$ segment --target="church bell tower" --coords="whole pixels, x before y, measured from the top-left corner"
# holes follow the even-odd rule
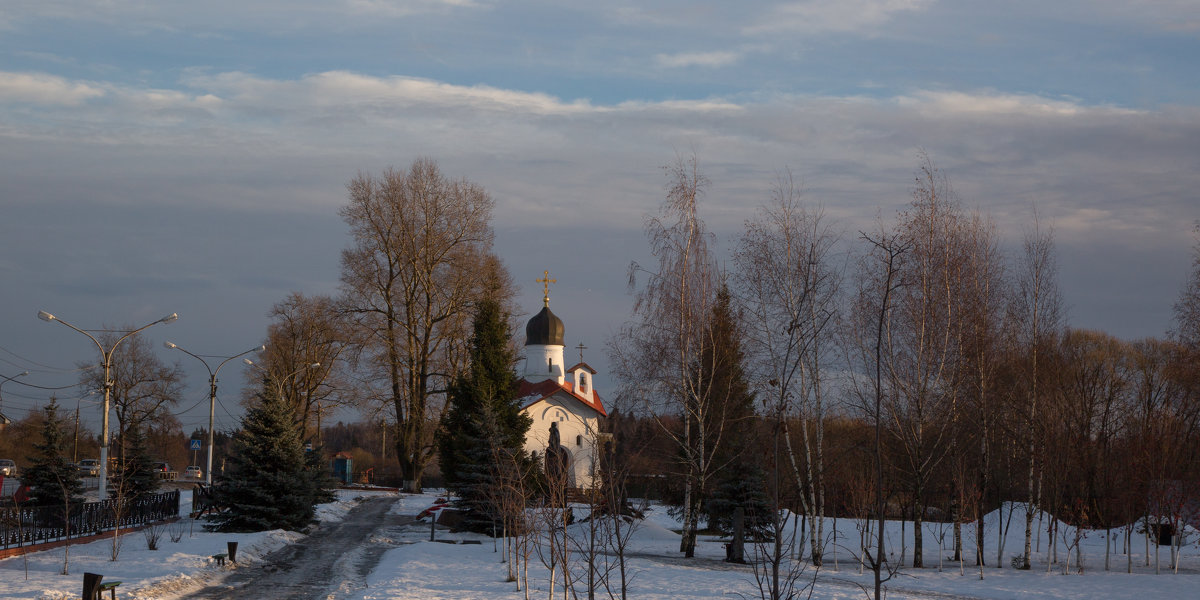
[[[544,271],[544,278],[536,280],[544,285],[543,309],[527,322],[525,347],[526,363],[523,378],[532,383],[552,379],[561,385],[565,380],[564,345],[564,324],[549,308],[548,286],[557,281],[549,277],[548,271]]]

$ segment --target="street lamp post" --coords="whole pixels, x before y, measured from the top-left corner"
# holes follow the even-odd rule
[[[107,487],[109,443],[109,417],[112,382],[111,378],[112,358],[117,347],[126,339],[143,330],[160,323],[171,323],[178,319],[177,312],[126,333],[115,342],[107,349],[90,333],[56,317],[45,311],[38,311],[38,318],[48,322],[58,322],[86,336],[94,342],[101,353],[104,379],[103,383],[104,397],[102,419],[102,444],[100,449],[99,496],[102,500],[106,497]]]
[[[210,408],[208,434],[207,461],[205,475],[206,484],[212,485],[213,453],[215,418],[215,407],[217,387],[217,375],[222,367],[231,360],[252,352],[265,350],[265,345],[260,345],[233,356],[225,357],[214,370],[205,359],[167,340],[163,345],[169,349],[176,349],[199,360],[206,368],[210,375]]]
[[[28,375],[30,371],[26,371],[10,377],[2,375],[0,377],[4,381],[0,381],[0,391],[2,388],[3,384],[14,379]],[[2,394],[0,394],[0,425],[5,425],[7,422],[7,417],[5,417],[2,410],[3,406]]]
[[[319,368],[322,364],[318,362],[314,362],[303,366],[280,378],[276,381],[278,397],[281,401],[283,398],[283,391],[284,383],[304,370],[312,368]],[[267,370],[248,359],[242,359],[245,364],[258,370],[271,379],[273,375]],[[308,427],[305,420],[304,428]]]

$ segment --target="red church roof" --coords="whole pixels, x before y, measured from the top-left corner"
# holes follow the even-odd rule
[[[593,388],[592,401],[575,393],[572,382],[557,383],[553,378],[534,383],[521,379],[518,391],[518,397],[530,399],[521,408],[526,408],[553,395],[559,391],[563,391],[585,405],[595,410],[602,416],[608,417],[598,393]]]

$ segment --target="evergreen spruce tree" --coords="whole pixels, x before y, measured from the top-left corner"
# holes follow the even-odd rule
[[[57,412],[58,408],[56,399],[52,397],[44,410],[44,418],[41,441],[33,445],[36,454],[27,457],[31,464],[22,477],[22,482],[31,487],[29,502],[44,506],[62,506],[66,503],[74,504],[82,501],[83,485],[79,477],[78,469],[65,458],[68,445],[64,425]]]
[[[705,451],[714,458],[714,480],[722,480],[729,473],[744,472],[743,465],[751,459],[751,443],[754,438],[754,396],[746,380],[741,330],[728,288],[722,283],[713,307],[699,371],[700,385],[707,388],[715,408],[708,416],[714,422],[707,430],[717,431],[723,422],[723,431],[719,439],[720,446]],[[718,440],[708,440],[711,445]]]
[[[156,492],[158,487],[158,478],[153,469],[154,463],[150,455],[143,426],[135,425],[127,428],[121,441],[124,448],[124,461],[113,474],[109,489],[110,496],[127,502],[131,502],[142,496]]]
[[[280,397],[278,388],[271,379],[265,379],[260,404],[249,409],[242,421],[242,429],[234,435],[234,449],[227,461],[226,476],[216,482],[213,487],[214,501],[227,510],[215,515],[206,527],[217,531],[258,531],[274,529],[302,530],[312,522],[318,495],[312,488],[315,481],[309,469],[302,441],[302,434],[288,406]]]
[[[490,299],[478,302],[474,319],[468,370],[454,380],[449,390],[450,406],[438,439],[440,465],[447,488],[458,496],[458,506],[468,512],[464,526],[474,531],[490,532],[493,514],[489,499],[497,483],[497,468],[494,457],[498,454],[514,456],[522,463],[528,460],[523,450],[525,436],[532,423],[532,419],[523,413],[516,396],[517,376],[514,367],[516,360],[505,319],[498,303]]]
[[[336,501],[334,489],[339,486],[339,482],[335,480],[328,465],[323,446],[314,446],[312,450],[305,452],[305,467],[307,478],[305,489],[310,496],[310,503],[314,505]]]
[[[746,379],[740,326],[728,287],[722,282],[710,315],[700,361],[694,372],[697,387],[705,392],[710,399],[710,409],[705,416],[707,421],[705,429],[709,434],[705,441],[704,455],[711,457],[709,481],[716,487],[697,491],[700,497],[696,508],[708,513],[710,528],[720,528],[724,522],[713,522],[729,515],[713,513],[712,506],[726,506],[719,500],[715,505],[708,500],[721,488],[753,486],[754,469],[759,469],[754,461],[754,396]],[[676,516],[683,514],[682,497],[672,499],[679,503],[668,510]]]
[[[744,525],[747,532],[757,539],[766,539],[770,532],[773,515],[771,500],[766,491],[766,474],[760,465],[748,462],[738,471],[726,470],[723,477],[718,481],[713,493],[706,506],[709,527],[727,535],[733,532],[733,517],[736,508],[741,507],[744,511]]]

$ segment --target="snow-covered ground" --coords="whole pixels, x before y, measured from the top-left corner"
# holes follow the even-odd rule
[[[149,550],[145,533],[137,531],[122,535],[117,561],[111,560],[113,545],[111,538],[12,557],[0,561],[0,599],[77,600],[82,589],[83,572],[101,573],[106,581],[122,581],[117,597],[149,600],[171,598],[220,578],[225,571],[212,565],[211,555],[226,552],[228,542],[238,542],[237,559],[242,564],[252,563],[264,555],[302,537],[299,533],[278,530],[246,534],[213,533],[205,531],[199,521],[185,518],[162,528],[157,551]],[[317,517],[324,523],[338,522],[356,503],[355,497],[374,492],[348,491],[339,491],[337,502],[318,506]],[[181,495],[180,515],[188,515],[191,509],[191,494],[186,492]],[[62,575],[64,563],[68,566],[68,575]],[[173,534],[179,536],[179,542],[172,541]]]
[[[0,599],[77,599],[84,571],[103,573],[106,580],[122,580],[118,598],[169,600],[220,579],[225,575],[298,538],[300,534],[278,531],[243,534],[210,533],[185,518],[176,527],[182,538],[174,543],[165,531],[157,551],[149,551],[142,532],[125,535],[118,560],[110,562],[111,540],[70,546],[70,575],[61,575],[65,554],[61,548],[0,560]],[[1062,575],[1061,564],[1046,572],[1047,533],[1041,533],[1041,553],[1035,552],[1032,571],[995,568],[995,514],[987,528],[989,566],[980,581],[978,569],[966,564],[962,576],[956,563],[944,562],[941,573],[936,567],[939,554],[936,526],[926,527],[926,569],[903,569],[889,584],[891,598],[929,597],[925,592],[992,599],[1048,598],[1093,599],[1195,598],[1200,584],[1200,552],[1194,532],[1184,550],[1179,575],[1169,573],[1169,550],[1162,548],[1162,575],[1145,566],[1143,535],[1133,535],[1135,574],[1125,574],[1125,554],[1112,554],[1112,571],[1104,572],[1104,533],[1090,531],[1082,540],[1085,574]],[[427,525],[379,531],[376,540],[392,545],[367,581],[367,588],[335,592],[330,598],[341,600],[423,599],[524,599],[513,583],[504,581],[507,571],[490,538],[437,531],[438,540],[475,540],[480,544],[430,543]],[[720,540],[701,537],[694,562],[679,559],[677,524],[661,507],[655,507],[634,535],[630,549],[631,599],[759,597],[750,569],[720,563],[725,553]],[[844,599],[868,597],[860,586],[871,586],[870,571],[860,574],[855,553],[859,537],[855,522],[839,519],[837,564],[804,574],[806,581],[816,580],[813,598]],[[382,492],[339,491],[339,502],[321,506],[317,516],[325,523],[337,522],[363,496]],[[414,515],[433,503],[435,494],[397,495],[392,513]],[[548,595],[546,569],[535,559],[530,566],[531,597],[544,598]],[[238,566],[216,567],[208,557],[225,550],[227,541],[239,541]],[[1019,508],[1007,537],[1006,558],[1022,550],[1021,512]],[[900,551],[900,524],[889,523],[887,534],[898,555]],[[975,530],[968,525],[963,532],[969,541]],[[911,548],[911,523],[907,529],[908,555]],[[1065,552],[1060,542],[1060,561]]]

